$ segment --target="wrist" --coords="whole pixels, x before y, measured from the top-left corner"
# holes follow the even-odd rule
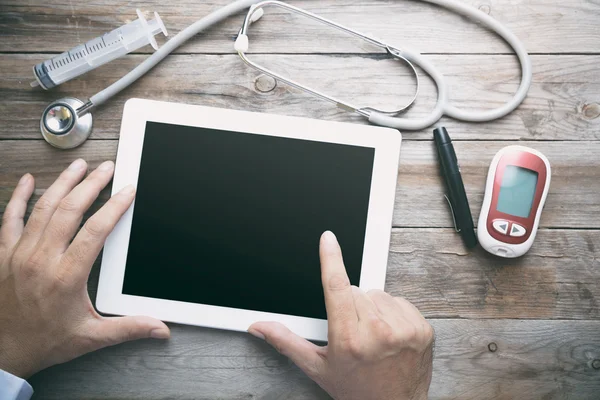
[[[0,348],[0,369],[8,373],[23,379],[28,379],[35,372],[32,363],[28,362],[26,355],[27,351],[13,346],[6,346],[2,345]]]
[[[23,379],[27,379],[32,375],[28,372],[28,368],[25,367],[18,362],[15,362],[11,360],[7,360],[3,358],[0,361],[0,369],[10,374]]]

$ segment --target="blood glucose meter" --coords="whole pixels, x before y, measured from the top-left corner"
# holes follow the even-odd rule
[[[547,158],[539,152],[533,149],[521,146],[508,146],[499,151],[494,158],[489,169],[484,200],[478,223],[478,239],[483,248],[495,255],[507,258],[514,258],[524,255],[531,247],[536,235],[542,210],[548,193],[551,176],[551,169]]]

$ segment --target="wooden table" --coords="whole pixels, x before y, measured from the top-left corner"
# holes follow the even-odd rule
[[[528,99],[515,113],[495,123],[467,124],[448,119],[444,122],[453,136],[474,215],[479,215],[488,165],[495,153],[506,145],[518,143],[540,149],[550,160],[553,168],[552,185],[535,245],[525,257],[515,260],[496,259],[480,249],[468,252],[453,230],[430,131],[404,132],[388,269],[387,292],[410,299],[435,326],[437,337],[431,398],[500,399],[600,399],[600,3],[596,0],[470,0],[466,1],[501,21],[523,40],[533,59],[534,77]],[[244,65],[233,51],[233,41],[243,16],[233,18],[186,44],[133,86],[94,113],[94,132],[88,142],[73,151],[57,151],[43,141],[39,132],[39,114],[50,101],[70,94],[83,100],[113,82],[147,57],[148,47],[48,92],[29,88],[32,65],[135,18],[135,7],[160,13],[172,35],[228,1],[174,1],[0,1],[0,210],[4,209],[18,177],[29,171],[37,178],[35,201],[68,163],[81,156],[94,166],[115,156],[123,104],[128,98],[136,97],[360,123],[364,120],[258,74]],[[327,398],[326,394],[269,346],[245,334],[173,325],[171,341],[141,341],[109,348],[44,371],[31,379],[38,399],[234,399]],[[325,1],[293,1],[296,5],[403,46],[419,49],[449,77],[452,101],[469,110],[502,105],[518,86],[520,70],[507,45],[479,26],[442,9],[417,1]],[[252,28],[254,59],[339,97],[376,106],[396,105],[408,99],[415,86],[407,69],[366,44],[299,17],[271,9],[266,19]],[[432,107],[437,92],[427,78],[417,105],[409,113],[421,117]],[[95,266],[88,286],[94,297],[99,265]],[[105,190],[92,211],[108,198]]]

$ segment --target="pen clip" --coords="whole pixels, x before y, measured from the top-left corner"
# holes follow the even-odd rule
[[[458,228],[456,221],[454,210],[451,202],[447,195],[445,194],[444,196],[446,199],[450,207],[452,216],[453,222],[455,229],[456,232],[459,233],[461,232],[461,229]]]

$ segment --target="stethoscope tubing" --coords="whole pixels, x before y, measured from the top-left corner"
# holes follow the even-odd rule
[[[410,119],[402,117],[391,117],[375,113],[370,115],[369,121],[374,124],[404,130],[420,130],[432,126],[444,115],[459,120],[467,122],[487,122],[502,118],[512,112],[523,102],[526,97],[532,82],[532,65],[530,57],[521,41],[509,30],[500,23],[482,11],[455,0],[422,0],[446,8],[463,15],[491,30],[505,40],[514,50],[519,60],[521,67],[521,82],[517,91],[511,100],[499,108],[483,111],[468,111],[460,109],[450,103],[448,86],[445,78],[434,65],[430,62],[420,53],[404,48],[401,55],[425,71],[433,80],[437,86],[438,94],[437,104],[428,117],[417,119]]]
[[[237,0],[217,10],[189,26],[181,31],[136,67],[120,79],[103,90],[92,96],[89,100],[96,107],[101,105],[132,84],[149,71],[167,56],[190,39],[199,33],[231,16],[240,12],[257,2],[256,0]]]
[[[438,5],[468,17],[494,32],[504,39],[514,50],[521,64],[522,75],[520,86],[512,99],[501,107],[491,110],[473,112],[460,109],[449,103],[449,91],[445,78],[432,63],[419,53],[406,48],[402,49],[400,55],[419,67],[432,78],[436,85],[438,93],[437,104],[427,117],[415,118],[396,117],[376,112],[370,112],[368,118],[371,123],[403,130],[421,130],[433,125],[445,115],[455,119],[470,122],[482,122],[494,120],[505,116],[516,109],[525,98],[531,84],[532,76],[532,67],[530,58],[523,45],[516,36],[500,23],[483,12],[457,0],[420,0]],[[250,7],[258,1],[254,0],[237,0],[219,9],[189,26],[180,32],[130,72],[114,83],[91,97],[86,105],[78,110],[78,114],[82,111],[87,112],[96,107],[101,105],[141,77],[155,66],[174,50],[199,33],[230,16]]]

